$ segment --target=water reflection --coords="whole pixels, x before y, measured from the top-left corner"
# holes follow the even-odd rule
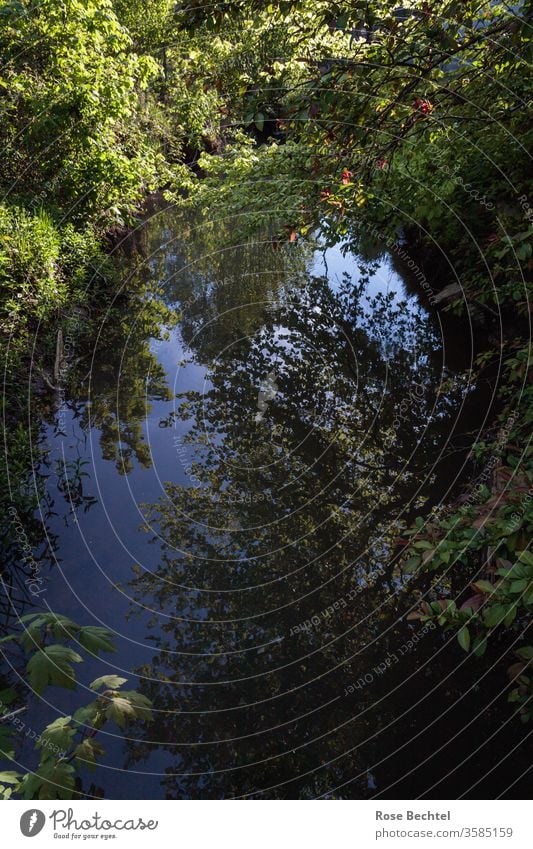
[[[47,441],[40,469],[50,509],[41,516],[54,552],[44,604],[81,622],[115,628],[118,649],[109,669],[127,677],[154,701],[157,721],[134,732],[126,744],[110,730],[102,733],[107,756],[95,780],[114,798],[267,796],[305,798],[322,795],[454,798],[514,746],[514,732],[468,763],[469,726],[500,691],[498,676],[478,695],[471,693],[472,664],[437,634],[407,623],[404,614],[430,581],[401,572],[393,556],[403,523],[431,510],[460,474],[474,430],[485,414],[475,386],[451,368],[438,317],[427,312],[394,272],[393,263],[374,244],[357,256],[336,246],[305,242],[283,246],[259,239],[236,248],[221,227],[166,210],[155,212],[116,261],[125,271],[121,290],[102,300],[76,338],[76,353],[65,375],[64,404],[45,392],[33,403]],[[488,734],[509,717],[504,695],[484,715]],[[35,728],[52,719],[36,701],[27,714]],[[497,780],[505,788],[506,770],[503,766],[478,793],[493,797]],[[101,661],[84,663],[88,682],[102,673]],[[58,703],[58,711],[72,712],[75,704]],[[54,362],[40,364],[51,374]]]
[[[256,244],[211,253],[195,244],[193,265],[178,257],[165,298],[183,310],[182,329],[187,364],[179,364],[174,375],[175,403],[165,423],[173,429],[174,462],[181,466],[182,481],[168,480],[158,501],[143,505],[147,532],[161,548],[161,561],[154,570],[139,566],[130,586],[137,615],[146,610],[150,638],[157,654],[137,671],[159,715],[156,724],[130,748],[128,767],[141,768],[156,744],[173,756],[163,783],[168,796],[224,797],[263,793],[269,797],[310,797],[323,794],[366,796],[390,783],[398,765],[373,766],[383,751],[394,761],[394,721],[411,675],[421,695],[429,685],[427,659],[440,671],[435,637],[417,633],[402,617],[420,586],[399,572],[391,556],[402,524],[439,497],[447,480],[438,479],[443,450],[463,400],[463,382],[445,373],[439,326],[413,299],[407,299],[397,277],[392,292],[383,284],[391,270],[384,264],[364,263],[358,274],[316,274],[320,254],[313,256],[308,248],[281,254]],[[187,366],[204,369],[202,386],[187,387]],[[432,707],[422,710],[425,727]],[[348,779],[350,787],[336,791]]]

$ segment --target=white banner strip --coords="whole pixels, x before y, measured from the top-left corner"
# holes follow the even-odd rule
[[[101,846],[103,842],[121,849],[144,846],[231,849],[289,849],[294,846],[306,849],[366,849],[370,847],[421,849],[453,847],[497,847],[501,849],[529,849],[533,846],[530,803],[518,801],[435,801],[423,802],[399,801],[374,802],[366,801],[112,801],[24,802],[11,800],[3,803],[1,808],[3,845],[10,848],[30,845],[36,849],[60,845],[66,841]]]

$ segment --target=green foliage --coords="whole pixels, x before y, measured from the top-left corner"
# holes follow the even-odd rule
[[[64,302],[66,290],[58,269],[61,243],[60,235],[49,214],[42,210],[33,215],[19,207],[8,208],[0,205],[0,279],[5,299],[3,306],[11,319],[29,309],[41,318]]]
[[[505,339],[502,399],[508,418],[517,406],[521,424],[508,430],[505,451],[494,434],[485,433],[474,460],[503,455],[472,503],[452,504],[445,516],[407,530],[406,569],[431,574],[436,586],[415,614],[456,632],[460,648],[479,657],[500,640],[514,653],[511,700],[529,718],[531,648],[515,645],[530,620],[532,565],[527,549],[533,528],[531,455],[523,451],[532,417],[532,386],[526,383],[529,361],[524,328],[529,315],[528,273],[532,264],[531,185],[528,169],[531,34],[528,4],[512,11],[506,3],[451,0],[442,16],[435,4],[415,1],[403,12],[395,0],[360,2],[237,0],[231,3],[106,0],[20,0],[0,7],[0,140],[3,152],[0,217],[1,333],[10,346],[7,369],[10,380],[6,450],[11,476],[2,468],[1,488],[23,513],[30,513],[35,499],[28,484],[35,433],[20,423],[20,389],[28,360],[30,331],[41,321],[47,329],[74,304],[96,296],[101,281],[113,282],[109,263],[103,263],[101,234],[133,223],[146,193],[170,186],[172,199],[201,208],[216,223],[228,219],[234,240],[259,232],[276,246],[312,232],[319,222],[325,234],[357,236],[375,226],[395,239],[398,228],[424,253],[434,242],[452,262],[464,289],[485,313],[501,308],[517,320],[516,340]],[[0,775],[3,797],[71,798],[78,766],[94,764],[102,750],[94,735],[109,721],[119,726],[149,718],[150,703],[138,693],[120,690],[126,680],[112,674],[93,681],[94,701],[47,726],[38,741],[39,763],[35,772],[22,775],[8,770]],[[7,637],[25,651],[27,681],[38,695],[51,686],[75,690],[82,649],[93,655],[113,650],[112,636],[104,627],[81,626],[53,614],[32,614],[23,620],[25,632]],[[144,374],[151,373],[153,395],[169,397],[163,374],[154,369],[147,347],[130,345],[120,366],[126,377],[117,412],[114,390],[95,399],[90,421],[101,430],[104,455],[124,471],[150,462],[149,447],[143,442]],[[349,451],[351,410],[338,411],[334,438]],[[12,729],[0,724],[0,745],[6,757],[13,757]],[[451,587],[459,575],[475,594],[456,601]],[[141,330],[163,319],[147,309],[137,314]],[[130,331],[130,314],[124,315],[113,332]],[[459,313],[465,307],[459,297],[447,307]],[[12,546],[12,528],[3,535]]]
[[[409,616],[424,621],[434,620],[446,630],[456,630],[460,648],[479,657],[485,654],[489,641],[508,646],[517,659],[508,669],[510,680],[516,685],[509,695],[509,701],[518,703],[522,721],[530,720],[533,679],[528,670],[532,655],[531,647],[517,644],[526,639],[533,611],[533,555],[528,549],[533,532],[533,500],[531,496],[533,477],[531,450],[519,451],[518,445],[527,445],[528,422],[506,408],[500,419],[501,429],[478,453],[478,459],[488,459],[491,475],[484,474],[489,483],[473,487],[464,507],[451,506],[446,517],[438,517],[426,523],[420,517],[414,527],[403,531],[404,536],[412,538],[405,550],[405,567],[414,572],[429,570],[436,573],[431,596],[442,595],[442,589],[458,574],[469,586],[459,602],[449,597],[441,597],[434,601],[425,601]],[[507,361],[506,391],[523,376],[516,373],[515,358]]]
[[[23,3],[5,9],[0,28],[0,45],[4,58],[2,112],[2,145],[5,152],[4,186],[13,185],[18,194],[45,195],[47,204],[57,204],[77,221],[106,212],[111,223],[119,214],[117,205],[126,208],[139,197],[143,183],[149,184],[154,178],[154,154],[149,140],[134,132],[139,104],[138,95],[157,71],[156,62],[149,57],[139,57],[131,51],[131,39],[114,14],[110,0],[74,1],[67,5],[59,0],[45,0],[38,4]]]
[[[114,675],[105,675],[90,683],[90,689],[101,691],[93,702],[80,708],[72,715],[59,716],[36,736],[35,746],[39,759],[36,769],[25,773],[10,770],[0,771],[0,798],[45,799],[70,799],[76,797],[76,770],[82,768],[94,769],[97,757],[105,752],[95,737],[108,721],[112,721],[122,730],[130,722],[151,720],[151,704],[149,699],[135,691],[125,691],[120,689],[127,679]],[[80,664],[84,658],[67,643],[83,647],[92,654],[102,651],[114,651],[111,632],[104,628],[78,625],[67,617],[51,613],[33,613],[19,619],[24,631],[9,634],[1,643],[18,643],[29,658],[26,663],[26,679],[36,695],[41,695],[48,686],[76,689],[77,681],[73,664]],[[16,727],[9,724],[11,707],[18,697],[12,689],[0,693],[2,712],[0,716],[0,751],[4,758],[15,759]]]
[[[526,549],[533,529],[531,453],[518,447],[527,444],[532,414],[532,391],[527,379],[530,355],[526,342],[532,250],[531,184],[527,150],[531,135],[527,106],[531,99],[531,78],[527,71],[531,52],[530,10],[525,6],[511,10],[505,3],[492,3],[481,12],[475,2],[450,2],[442,18],[430,4],[415,3],[402,11],[390,0],[377,0],[371,4],[271,3],[264,12],[274,27],[282,21],[289,48],[255,70],[255,85],[243,86],[240,105],[236,97],[231,105],[236,122],[264,133],[268,117],[277,116],[279,131],[258,147],[240,131],[233,131],[222,156],[204,152],[199,161],[204,177],[192,186],[192,202],[214,218],[230,218],[236,240],[262,228],[279,240],[291,240],[317,226],[338,235],[375,227],[394,238],[399,227],[417,250],[430,256],[435,241],[461,278],[461,287],[485,315],[501,311],[519,321],[515,339],[504,340],[504,366],[500,397],[505,407],[501,420],[504,442],[489,431],[477,449],[476,459],[499,457],[473,499],[449,507],[444,516],[404,532],[414,538],[405,551],[405,564],[411,572],[433,571],[437,594],[459,574],[476,590],[475,603],[467,598],[458,606],[448,598],[427,602],[417,614],[457,631],[460,648],[482,656],[490,642],[518,637],[531,619],[531,588]],[[241,2],[213,10],[191,1],[185,7],[190,29],[205,25],[215,31],[256,16],[260,29],[262,6],[253,2]],[[527,718],[528,682],[524,669],[510,699],[520,701],[523,718]],[[464,297],[452,299],[447,308],[458,313],[464,310]],[[483,561],[487,575],[472,583]],[[490,359],[490,353],[477,364],[481,370]]]

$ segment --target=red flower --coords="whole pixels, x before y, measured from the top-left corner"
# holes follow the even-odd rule
[[[388,165],[388,161],[385,159],[381,157],[381,158],[377,159],[375,163],[375,167],[381,170],[386,168]]]
[[[414,111],[419,111],[424,114],[428,114],[433,108],[433,106],[430,101],[426,99],[416,98],[413,103],[412,107]]]
[[[348,170],[345,168],[342,173],[342,183],[343,185],[347,185],[351,182],[352,172]]]

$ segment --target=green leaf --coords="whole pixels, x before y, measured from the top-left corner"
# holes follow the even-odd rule
[[[29,661],[27,667],[28,680],[31,687],[36,694],[40,695],[48,684],[50,679],[50,674],[49,669],[50,661],[43,651],[38,651]]]
[[[9,687],[0,691],[0,704],[4,706],[8,706],[14,702],[17,698],[17,694],[13,687]]]
[[[150,720],[152,716],[151,710],[152,706],[151,700],[142,694],[136,691],[122,691],[121,695],[128,699],[134,706],[136,718],[146,720]]]
[[[472,648],[473,654],[478,657],[484,656],[487,646],[488,642],[486,636],[480,637],[478,636],[474,641]]]
[[[526,564],[533,567],[533,555],[529,550],[525,550],[520,552],[518,560]]]
[[[25,651],[28,653],[42,646],[41,628],[46,622],[45,617],[40,617],[42,618],[35,619],[26,629],[24,633],[20,636],[19,641]]]
[[[136,716],[135,708],[128,699],[120,697],[113,697],[106,711],[106,715],[108,719],[114,721],[120,728],[124,728],[128,721],[134,720]]]
[[[55,644],[46,647],[44,650],[49,657],[58,663],[73,662],[78,663],[83,661],[81,656],[71,648],[59,644]]]
[[[525,646],[516,650],[515,653],[517,655],[522,659],[528,661],[533,660],[533,646]]]
[[[514,594],[517,593],[521,593],[525,590],[529,583],[527,579],[516,580],[511,582],[508,589],[509,592]]]
[[[67,617],[63,616],[57,616],[56,614],[53,624],[53,632],[56,639],[60,639],[62,637],[72,637],[80,630],[80,626],[79,626]]]
[[[36,748],[40,748],[51,754],[51,747],[56,747],[61,751],[69,749],[76,730],[69,725],[72,718],[70,715],[65,717],[60,717],[55,720],[45,728],[41,735],[41,740],[36,744]]]
[[[8,784],[18,784],[23,776],[17,772],[11,771],[4,771],[0,773],[0,782]]]
[[[507,612],[503,623],[505,627],[509,627],[517,616],[518,609],[516,603],[514,603],[507,607]]]
[[[468,651],[470,647],[470,635],[468,627],[465,625],[458,631],[457,637],[459,644],[465,651]]]
[[[487,626],[491,627],[500,624],[503,620],[506,614],[507,610],[502,604],[496,604],[485,610],[484,617],[484,621]]]
[[[47,685],[61,686],[68,689],[75,689],[76,683],[74,669],[70,664],[74,662],[78,663],[82,661],[81,656],[68,647],[57,645],[52,645],[39,650],[32,656],[27,665],[27,672],[30,685],[36,694],[40,695]]]
[[[404,566],[406,569],[410,569],[415,568],[419,566],[421,561],[419,556],[412,556],[405,562]]]
[[[97,702],[95,701],[88,705],[76,710],[73,716],[73,721],[82,725],[92,725],[99,711]]]
[[[89,685],[91,690],[97,691],[100,689],[108,689],[112,690],[117,689],[124,683],[126,683],[127,679],[114,675],[108,675],[106,676],[102,676],[96,679]]]
[[[27,614],[21,617],[19,621],[22,623],[25,623],[33,620],[39,617],[41,617],[44,615],[41,613],[30,613],[32,614]]]
[[[100,651],[110,652],[117,651],[111,639],[112,635],[110,631],[104,628],[93,626],[87,626],[80,631],[79,638],[80,644],[89,651],[96,654]]]
[[[93,738],[85,738],[74,750],[74,755],[77,762],[81,765],[88,767],[89,769],[93,769],[96,761],[96,756],[104,753],[103,747]]]
[[[10,760],[14,758],[14,749],[13,738],[15,729],[13,727],[0,725],[0,756],[1,756]]]
[[[495,586],[490,582],[486,580],[478,580],[472,583],[472,587],[481,593],[490,594],[494,593]]]
[[[74,767],[65,761],[61,761],[54,762],[49,761],[39,767],[35,775],[39,785],[38,794],[38,798],[43,800],[50,799],[70,799],[75,786],[75,774]]]

